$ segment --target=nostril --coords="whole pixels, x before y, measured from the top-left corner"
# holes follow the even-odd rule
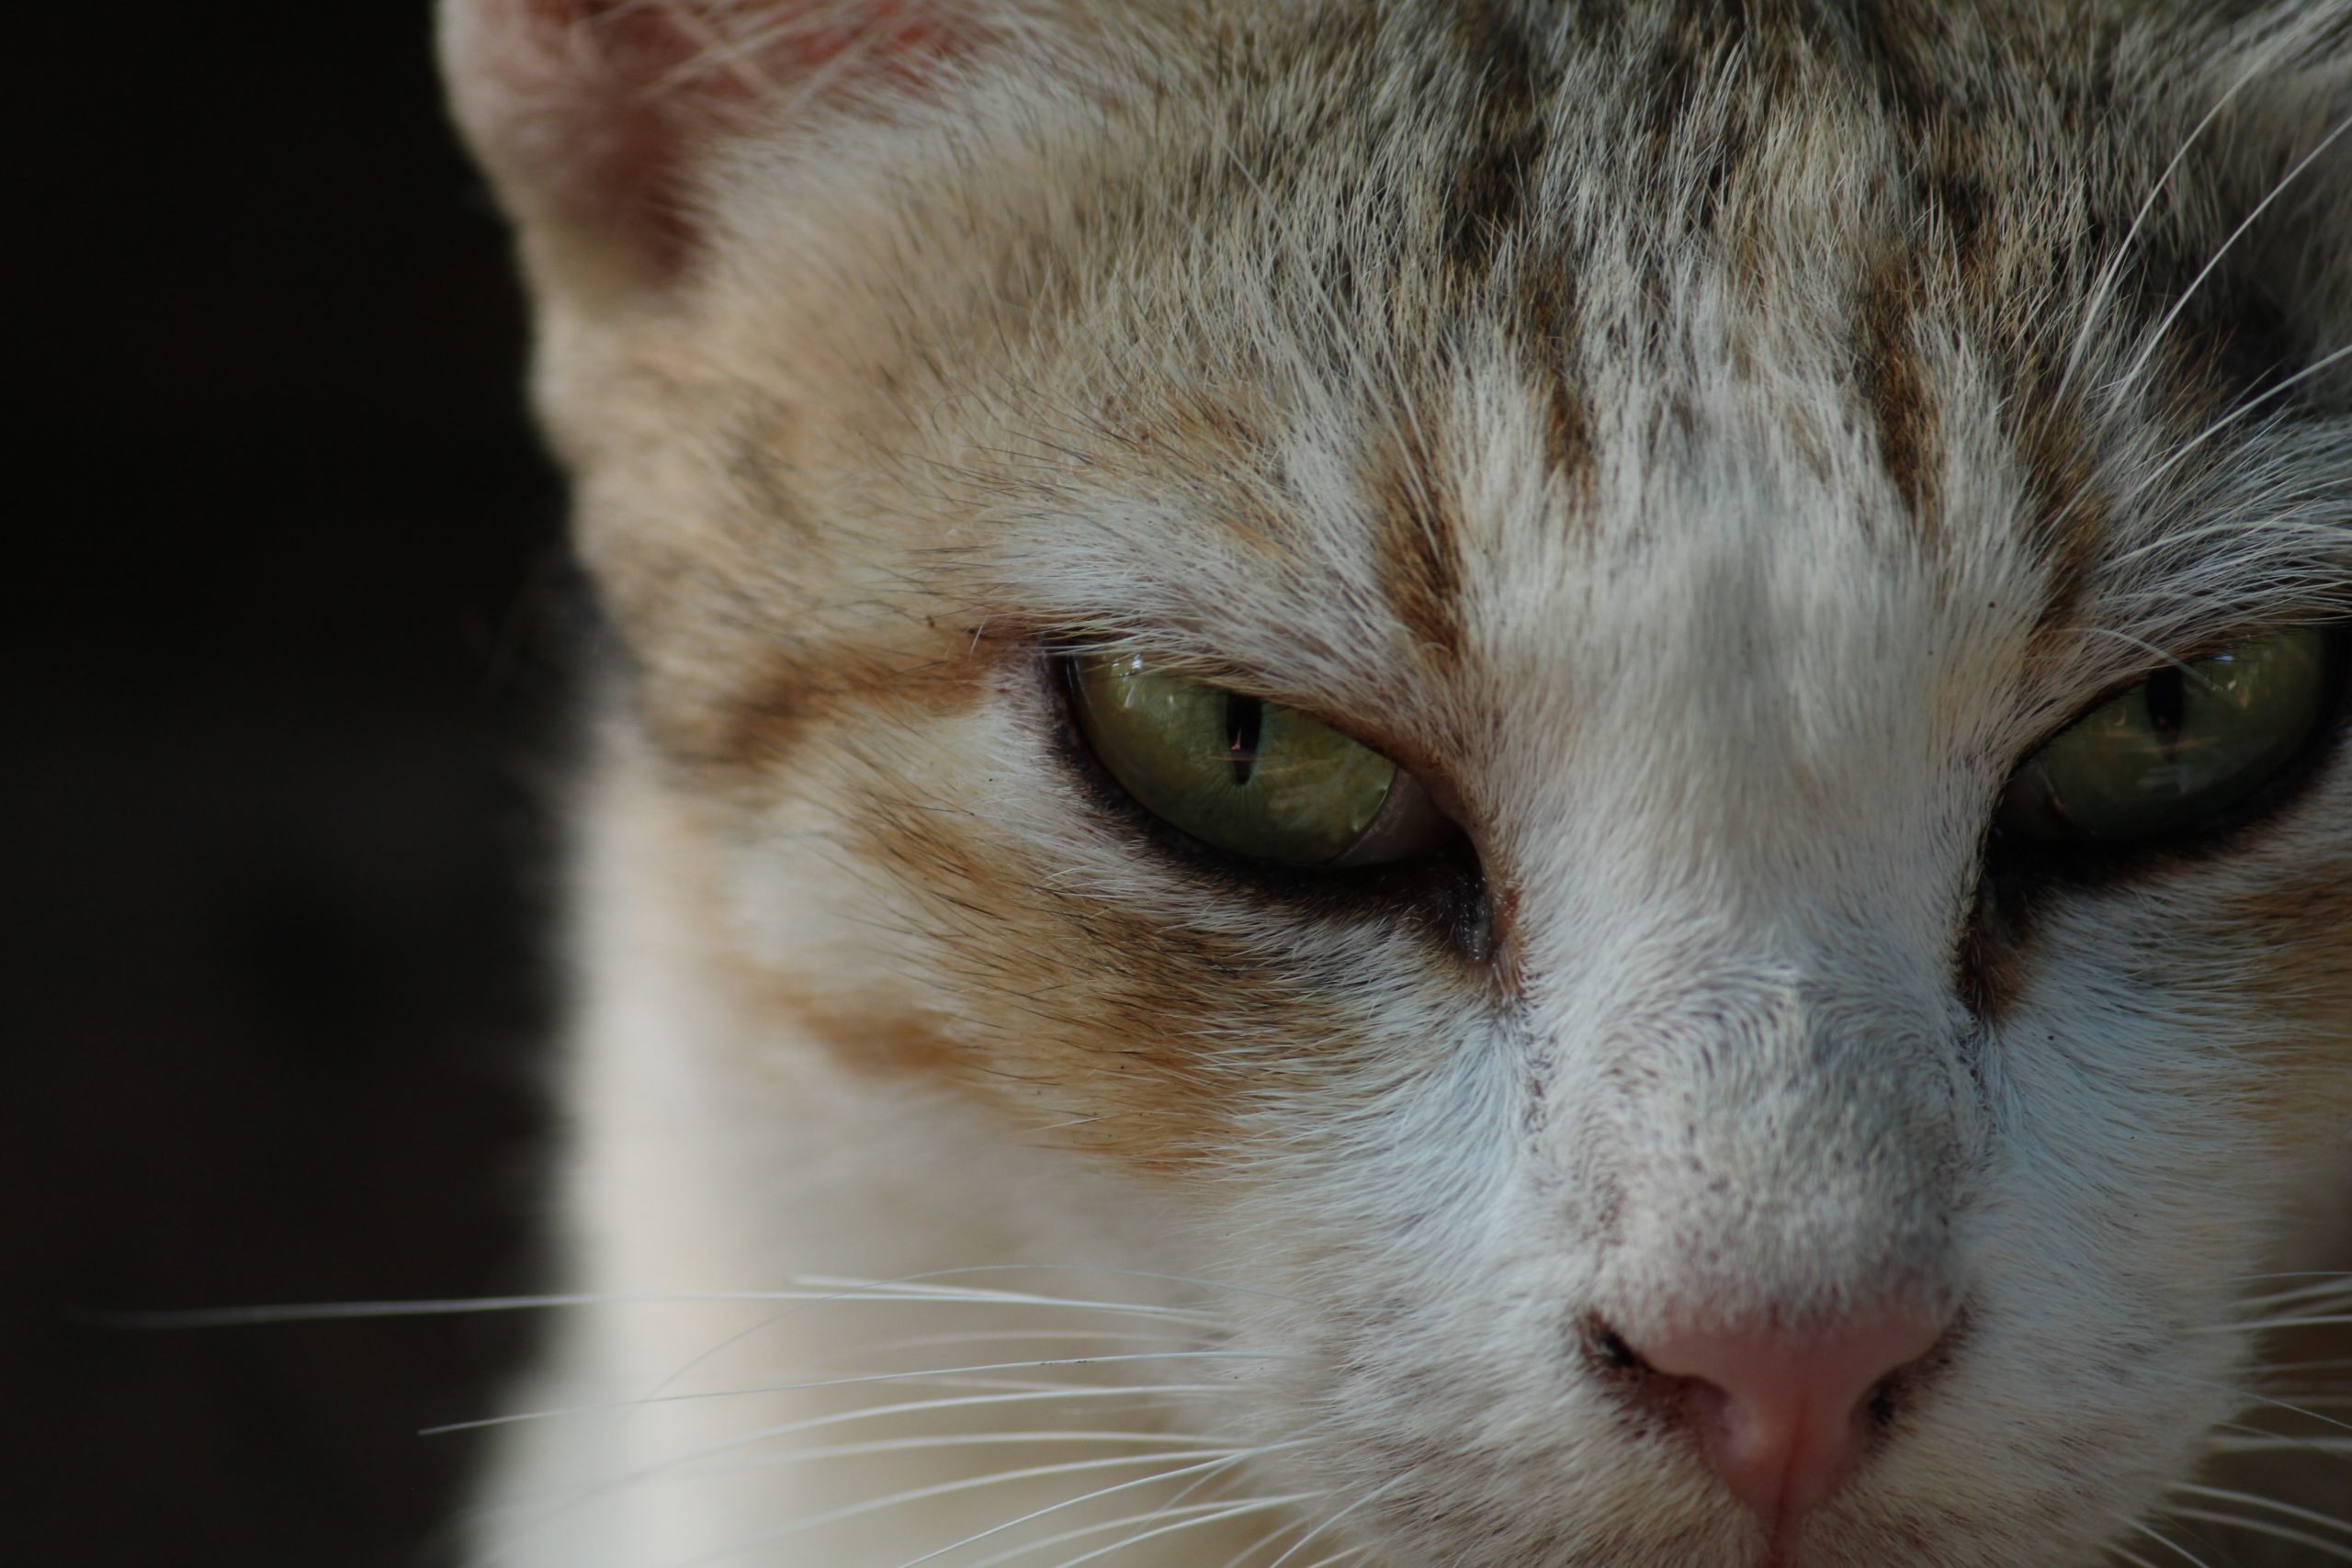
[[[1777,1540],[1840,1487],[1876,1437],[1892,1421],[1894,1389],[1942,1341],[1945,1320],[1911,1305],[1892,1303],[1805,1334],[1773,1326],[1645,1327],[1629,1333],[1595,1319],[1588,1337],[1596,1360],[1622,1375],[1637,1374],[1676,1419],[1694,1432],[1713,1466],[1736,1497],[1758,1514]]]
[[[1596,1315],[1588,1318],[1583,1325],[1582,1337],[1587,1357],[1599,1368],[1608,1372],[1624,1372],[1646,1370],[1645,1365],[1623,1337],[1604,1320]]]

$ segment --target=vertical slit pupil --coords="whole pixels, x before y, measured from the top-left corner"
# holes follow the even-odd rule
[[[2168,752],[2177,745],[2186,716],[2187,679],[2185,671],[2177,666],[2156,672],[2146,683],[2144,699],[2149,720],[2162,747]]]
[[[1226,760],[1232,769],[1237,788],[1249,784],[1256,765],[1263,719],[1263,704],[1261,699],[1227,693],[1225,702]]]

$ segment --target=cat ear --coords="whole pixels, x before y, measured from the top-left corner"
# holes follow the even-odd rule
[[[893,93],[918,94],[983,38],[989,15],[1015,8],[981,0],[441,0],[439,45],[456,118],[523,234],[536,267],[560,284],[640,285],[672,276],[693,256],[698,231],[692,181],[699,164],[718,141],[804,107],[812,111],[829,99],[881,102]]]

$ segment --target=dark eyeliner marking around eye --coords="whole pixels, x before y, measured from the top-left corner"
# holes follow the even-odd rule
[[[2011,776],[2004,799],[2030,808],[1996,814],[1988,843],[2012,886],[2047,874],[2078,884],[2128,874],[2150,856],[2226,850],[2239,832],[2283,807],[2321,774],[2352,734],[2352,623],[2340,621],[2239,640],[2212,653],[2153,671],[2139,682],[2096,702],[2038,748]],[[2298,737],[2286,736],[2265,778],[2250,778],[2244,791],[2169,820],[2130,824],[2112,831],[2079,818],[2084,802],[2051,774],[2062,745],[2102,716],[2119,715],[2117,725],[2135,725],[2163,763],[2193,766],[2222,755],[2203,730],[2245,714],[2245,693],[2231,689],[2240,663],[2280,638],[2308,637],[2312,681]],[[2031,809],[2030,785],[2037,780],[2054,819]],[[2096,789],[2096,776],[2081,782]]]
[[[1429,801],[1417,780],[1399,780],[1419,797],[1412,810],[1389,825],[1378,858],[1343,863],[1296,864],[1261,859],[1200,836],[1149,807],[1112,768],[1091,729],[1103,710],[1090,711],[1089,672],[1095,658],[1083,639],[1048,640],[1040,667],[1050,676],[1059,721],[1053,730],[1057,748],[1096,808],[1134,834],[1139,847],[1192,874],[1214,876],[1240,895],[1302,919],[1356,922],[1404,920],[1433,936],[1448,952],[1482,969],[1494,958],[1496,914],[1483,863],[1470,837]],[[1269,746],[1281,750],[1285,710],[1273,701],[1221,690],[1205,720],[1206,768],[1221,794],[1239,794],[1283,781],[1265,775]],[[1248,763],[1247,784],[1235,782],[1235,766]]]

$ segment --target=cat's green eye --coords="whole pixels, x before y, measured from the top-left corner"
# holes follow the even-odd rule
[[[2334,689],[2331,633],[2305,626],[2238,644],[2211,658],[2169,667],[2080,718],[2030,759],[2009,784],[1998,815],[2003,829],[2039,840],[2130,843],[2192,831],[2227,815],[2263,788],[2305,750],[2329,714]]]
[[[1391,863],[1426,854],[1450,839],[1453,830],[1418,780],[1386,757],[1293,708],[1233,692],[1161,668],[1147,658],[1130,653],[1082,652],[1070,660],[1073,707],[1080,731],[1103,769],[1145,809],[1204,844],[1236,856],[1285,865],[1340,867]]]

